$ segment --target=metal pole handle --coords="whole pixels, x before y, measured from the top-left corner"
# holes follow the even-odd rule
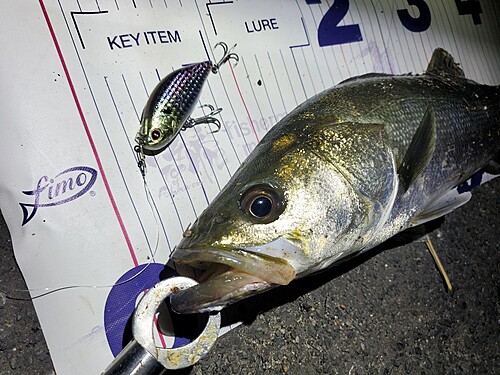
[[[133,338],[106,369],[102,375],[161,375],[165,370],[162,364],[159,363],[153,355],[152,355],[145,349]]]

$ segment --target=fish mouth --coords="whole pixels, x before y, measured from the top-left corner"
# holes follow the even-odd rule
[[[196,279],[200,284],[171,295],[171,306],[174,311],[180,313],[194,313],[212,311],[217,311],[229,304],[280,285],[286,285],[296,277],[296,271],[289,263],[282,259],[237,248],[225,249],[212,248],[204,250],[183,248],[177,248],[172,257],[173,262],[180,265],[187,265],[199,269],[204,269],[203,273]]]

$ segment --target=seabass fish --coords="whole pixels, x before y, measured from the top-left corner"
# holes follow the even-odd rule
[[[447,214],[470,199],[470,193],[458,195],[455,188],[480,169],[492,164],[500,149],[500,87],[482,85],[465,78],[463,72],[447,51],[436,49],[425,74],[419,76],[370,74],[350,79],[307,100],[275,125],[262,140],[207,209],[203,212],[178,245],[173,255],[174,262],[204,269],[199,285],[172,296],[172,306],[178,313],[217,310],[230,303],[325,268],[344,257],[370,249],[403,230]]]

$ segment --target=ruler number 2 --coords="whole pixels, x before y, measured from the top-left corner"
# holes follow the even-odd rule
[[[339,26],[339,22],[345,17],[349,9],[349,0],[336,0],[325,14],[320,22],[318,29],[318,41],[320,47],[363,41],[360,28],[358,24]],[[306,4],[320,4],[322,0],[306,0]]]

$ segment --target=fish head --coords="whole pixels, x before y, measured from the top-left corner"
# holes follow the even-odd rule
[[[172,255],[175,264],[192,266],[203,271],[196,286],[173,295],[171,301],[173,310],[183,313],[218,310],[231,303],[280,285],[286,285],[296,278],[301,277],[326,267],[346,254],[360,236],[364,228],[367,204],[346,176],[324,159],[307,141],[307,131],[300,134],[273,132],[274,127],[250,155],[219,194],[186,232]]]

